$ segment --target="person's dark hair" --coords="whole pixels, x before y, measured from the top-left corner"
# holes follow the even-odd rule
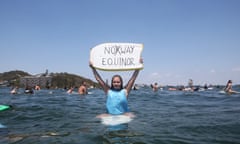
[[[112,77],[111,84],[111,89],[113,90],[117,90],[115,89],[114,89],[113,84],[113,80],[116,76],[117,77],[120,79],[121,83],[121,88],[118,90],[122,90],[123,88],[123,81],[121,76],[119,75],[115,75]]]

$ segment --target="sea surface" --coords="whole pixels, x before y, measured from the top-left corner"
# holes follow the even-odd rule
[[[148,87],[142,87],[137,90],[132,90],[129,96],[129,107],[136,116],[130,123],[118,127],[104,126],[96,116],[105,112],[105,102],[106,98],[102,90],[98,89],[89,89],[90,94],[86,95],[78,95],[76,92],[72,94],[67,94],[65,90],[61,89],[51,90],[43,90],[37,91],[33,94],[24,94],[22,89],[19,89],[19,93],[15,95],[10,94],[10,87],[0,87],[0,104],[11,105],[11,109],[0,112],[0,143],[3,144],[94,144],[112,144],[116,143],[121,144],[240,144],[240,94],[228,94],[220,93],[221,88],[215,88],[208,90],[195,92],[169,91],[165,89],[154,92]],[[240,91],[240,87],[233,87],[234,90]]]

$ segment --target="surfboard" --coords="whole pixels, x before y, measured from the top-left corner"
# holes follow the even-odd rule
[[[6,110],[10,108],[10,106],[6,105],[0,105],[0,111]]]
[[[90,61],[95,68],[98,69],[108,71],[123,71],[130,70],[143,69],[143,63],[140,62],[142,50],[143,50],[143,44],[135,43],[105,43],[97,45],[90,50]]]
[[[0,128],[6,128],[6,126],[1,124],[0,122]]]
[[[219,92],[219,93],[224,94],[240,94],[240,92],[236,91],[227,92],[223,90],[222,90],[220,91]]]
[[[99,118],[101,119],[101,123],[105,125],[109,125],[111,126],[118,125],[131,122],[131,121],[134,119],[129,116],[123,115],[108,115],[110,116],[106,116]]]
[[[228,92],[226,93],[233,94],[239,94],[240,92],[236,91],[230,91],[232,92]]]

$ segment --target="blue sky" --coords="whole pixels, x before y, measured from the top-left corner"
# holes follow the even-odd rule
[[[178,85],[182,84],[186,86],[188,79],[192,78],[195,84],[226,84],[228,79],[232,79],[235,85],[240,83],[240,4],[240,0],[20,0],[0,0],[0,47],[1,51],[0,64],[0,72],[4,72],[14,70],[22,70],[34,74],[45,72],[46,68],[50,72],[66,72],[79,75],[95,80],[89,66],[89,54],[91,48],[101,43],[110,42],[123,42],[144,43],[143,55],[144,63],[144,68],[140,73],[136,83],[144,83],[148,84],[156,82],[163,85],[169,84]],[[114,72],[99,71],[104,79],[110,79]],[[126,72],[118,72],[123,76],[124,80],[128,80],[132,71]]]

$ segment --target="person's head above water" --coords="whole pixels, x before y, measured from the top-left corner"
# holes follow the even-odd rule
[[[115,75],[112,77],[111,86],[112,91],[113,90],[118,90],[116,91],[121,90],[123,89],[123,81],[121,76],[119,75]]]

